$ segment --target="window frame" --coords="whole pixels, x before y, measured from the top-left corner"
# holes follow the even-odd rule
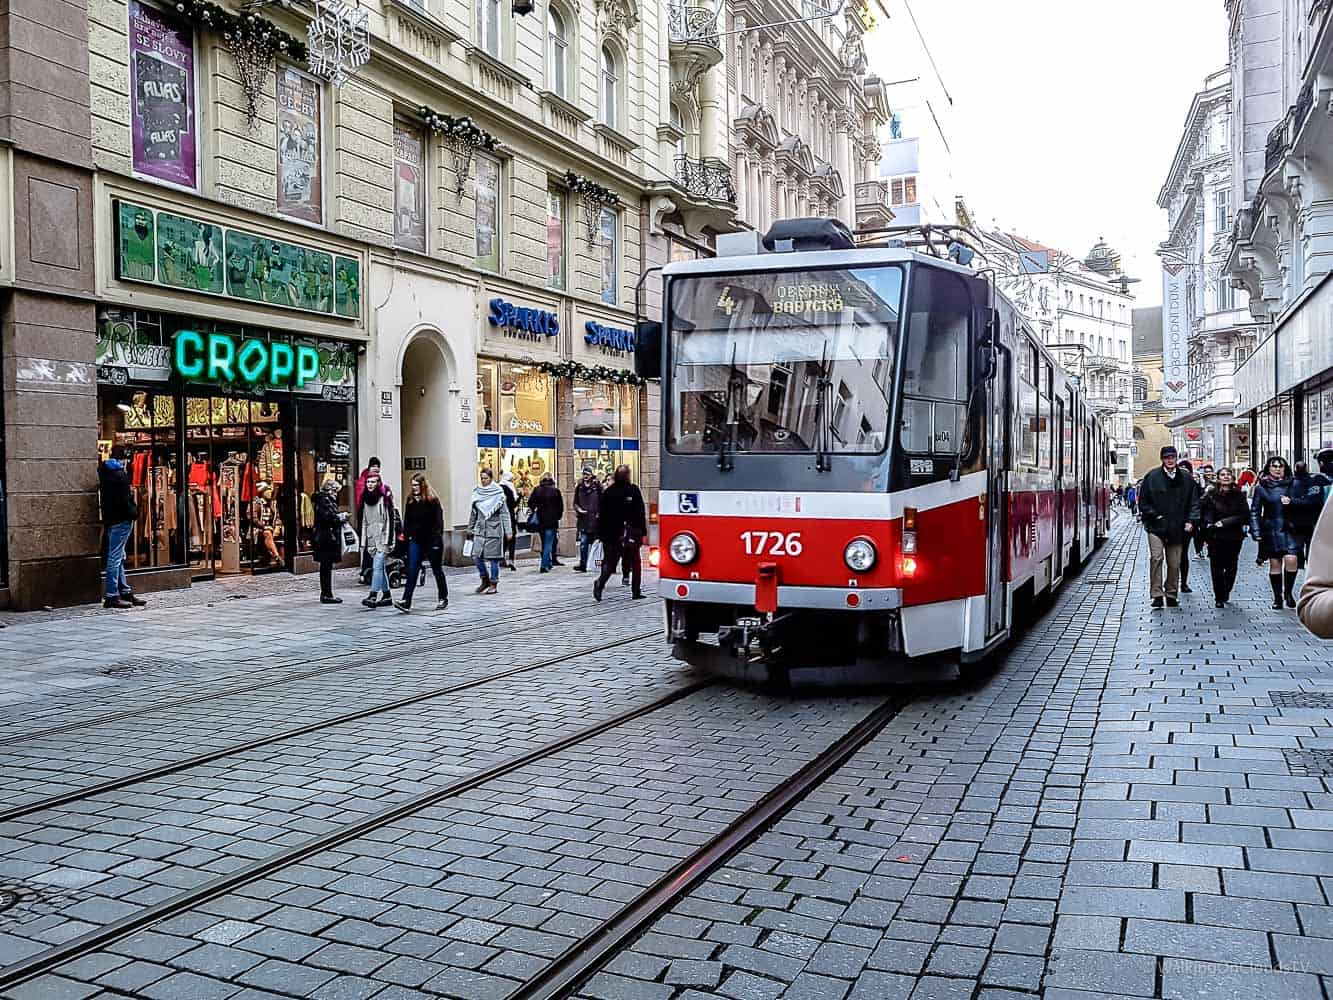
[[[488,56],[497,59],[503,58],[504,29],[501,14],[501,0],[476,0],[475,9],[477,19],[476,36],[477,47]],[[493,11],[495,15],[493,37],[487,32],[488,14]]]
[[[396,135],[394,139],[393,194],[393,245],[397,248],[419,253],[430,253],[430,179],[431,173],[430,134],[424,126],[414,121],[403,112],[396,112],[391,123],[392,132],[411,132],[419,138],[421,148],[420,183],[423,234],[420,244],[406,241],[400,237],[398,222],[400,205],[399,198],[398,171],[401,158],[398,154]]]
[[[601,287],[599,291],[599,297],[602,303],[609,305],[619,305],[619,297],[621,272],[619,251],[620,237],[620,213],[616,208],[604,204],[600,210],[598,222],[598,238],[601,244]],[[606,221],[609,217],[612,223],[612,231],[609,243],[606,238]],[[610,281],[608,285],[608,264],[610,271]]]
[[[547,89],[561,99],[570,100],[572,77],[569,54],[571,47],[569,28],[570,20],[563,8],[554,3],[548,3],[546,22],[546,65],[545,80]],[[554,29],[557,22],[561,30],[558,34]]]
[[[500,158],[477,150],[474,154],[473,205],[474,242],[473,265],[481,270],[498,273],[502,270],[504,245],[504,164]],[[494,259],[494,264],[484,261],[481,251],[482,228],[480,218],[482,202],[480,196],[482,163],[494,164],[495,170],[494,216],[492,228],[494,247],[491,255]]]
[[[598,81],[598,119],[600,123],[615,131],[622,131],[623,91],[623,68],[626,62],[616,47],[607,39],[602,44],[599,50]]]
[[[553,180],[548,180],[547,190],[546,239],[547,265],[546,288],[563,291],[567,289],[568,281],[568,236],[569,202],[568,192],[564,187]],[[553,218],[552,205],[559,205],[560,243],[558,257],[558,273],[552,274],[551,222]]]

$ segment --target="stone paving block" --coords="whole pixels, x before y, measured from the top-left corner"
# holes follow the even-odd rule
[[[1206,963],[1168,959],[1162,964],[1162,997],[1166,1000],[1301,1000],[1322,1000],[1323,993],[1317,976],[1303,973],[1275,971],[1221,963]]]
[[[1153,996],[1155,992],[1156,962],[1152,956],[1123,954],[1101,951],[1056,948],[1049,957],[1045,982],[1048,989],[1055,987],[1103,992],[1112,996]]]
[[[1267,936],[1261,932],[1226,927],[1179,923],[1167,921],[1131,919],[1126,924],[1123,946],[1125,951],[1195,960],[1202,962],[1229,962],[1251,966],[1266,965],[1270,960]]]

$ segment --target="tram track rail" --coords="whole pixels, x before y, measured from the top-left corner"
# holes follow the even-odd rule
[[[195,705],[221,698],[250,693],[301,681],[328,676],[349,670],[378,665],[423,654],[460,648],[480,641],[488,631],[513,635],[579,620],[598,618],[620,613],[621,609],[613,605],[589,607],[583,599],[548,610],[558,613],[567,611],[576,613],[567,618],[553,620],[546,618],[532,625],[515,627],[510,621],[490,621],[473,626],[450,630],[450,641],[428,640],[389,651],[383,651],[348,659],[338,652],[306,661],[311,664],[339,660],[326,666],[303,670],[176,699],[169,699],[47,728],[0,737],[0,747],[16,745],[138,717]]]
[[[486,685],[546,668],[571,659],[594,654],[660,636],[661,630],[657,628],[619,639],[500,671],[420,692],[244,742],[221,747],[153,768],[124,775],[78,789],[0,810],[0,825],[38,813],[219,761],[226,758],[342,725],[355,722],[424,702],[476,689]]]
[[[325,851],[331,850],[432,806],[496,780],[663,709],[719,683],[711,678],[682,685],[662,696],[585,727],[556,740],[408,798],[396,804],[209,881],[0,969],[0,990],[8,990],[113,943],[133,933],[225,895]],[[582,649],[507,672],[507,676],[587,655],[591,651]],[[603,649],[640,641],[649,636],[638,636],[597,647]]]

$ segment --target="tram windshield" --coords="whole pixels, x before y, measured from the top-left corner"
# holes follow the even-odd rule
[[[901,267],[887,266],[679,277],[670,283],[669,325],[671,373],[667,446],[674,453],[694,453],[729,450],[740,453],[815,452],[874,455],[887,445],[891,390],[898,346],[903,274]]]

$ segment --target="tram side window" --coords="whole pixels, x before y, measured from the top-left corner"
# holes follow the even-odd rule
[[[1051,417],[1053,410],[1052,393],[1052,370],[1049,362],[1041,361],[1041,367],[1040,396],[1037,428],[1038,438],[1038,466],[1043,469],[1053,469],[1053,429]]]
[[[968,328],[972,302],[964,282],[955,275],[922,268],[914,278],[904,371],[902,424],[899,435],[905,452],[923,454],[955,454],[961,445],[967,398]]]
[[[1020,464],[1030,466],[1037,465],[1038,450],[1039,420],[1037,381],[1037,356],[1035,347],[1023,340],[1020,349],[1019,411],[1018,455]]]

